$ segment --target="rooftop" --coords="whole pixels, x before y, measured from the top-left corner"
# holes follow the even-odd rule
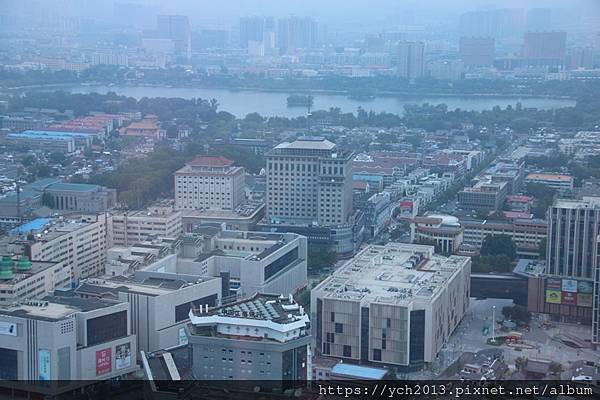
[[[20,304],[3,307],[0,307],[0,315],[6,315],[24,318],[28,318],[53,322],[68,318],[73,314],[77,312],[87,312],[109,307],[113,306],[120,303],[112,300],[100,299],[84,299],[76,297],[65,297],[49,296],[43,299],[31,301]]]
[[[54,267],[59,262],[51,261],[41,261],[35,260],[31,262],[31,268],[27,270],[19,270],[14,267],[12,268],[13,272],[13,276],[12,279],[0,280],[0,286],[13,285],[29,278],[37,274],[46,270]],[[17,259],[13,259],[15,266],[18,261]]]
[[[221,156],[202,155],[198,156],[188,163],[188,165],[195,166],[218,167],[226,167],[231,166],[235,163],[231,160]]]
[[[434,254],[433,246],[391,243],[384,246],[369,246],[339,268],[335,273],[320,284],[313,290],[319,290],[325,297],[351,300],[369,303],[373,302],[395,304],[406,304],[418,299],[431,299],[437,296],[450,279],[462,269],[469,261],[468,257],[455,256],[445,257]]]
[[[526,179],[529,180],[542,180],[553,181],[568,182],[573,180],[573,177],[569,175],[558,174],[538,173],[532,173],[527,175]]]
[[[184,281],[178,280],[155,278],[141,279],[137,279],[133,277],[116,276],[108,279],[94,278],[90,278],[84,281],[75,291],[79,294],[85,293],[100,296],[110,296],[117,297],[119,292],[143,294],[149,296],[158,296],[171,293],[184,287],[191,286],[195,284],[205,282],[215,278],[200,278],[194,283],[189,283]]]
[[[360,365],[356,365],[347,363],[340,362],[332,368],[331,373],[340,376],[356,379],[382,380],[388,371],[386,369],[369,367]]]
[[[276,146],[275,149],[297,149],[320,150],[333,150],[336,146],[335,144],[321,137],[302,137],[297,140],[292,142],[284,142]]]

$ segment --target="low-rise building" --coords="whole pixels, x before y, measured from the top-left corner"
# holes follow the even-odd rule
[[[297,304],[291,296],[257,294],[251,298],[216,308],[204,307],[193,307],[189,315],[190,321],[187,327],[188,341],[193,353],[192,372],[194,378],[200,380],[257,380],[302,381],[310,379],[310,318],[301,305]]]
[[[503,204],[507,194],[508,186],[507,182],[500,182],[494,183],[490,181],[485,181],[483,180],[476,183],[473,187],[465,188],[458,192],[458,198],[459,206],[467,210],[499,210]]]
[[[185,232],[193,232],[196,226],[208,224],[225,224],[227,229],[233,230],[250,231],[255,230],[258,223],[262,220],[265,215],[266,205],[262,202],[245,202],[230,210],[223,209],[219,210],[213,209],[194,210],[188,209],[181,209],[183,230]]]
[[[383,246],[368,246],[311,291],[311,316],[315,354],[340,358],[350,362],[380,365],[392,365],[401,369],[412,369],[433,362],[444,344],[462,319],[468,307],[470,288],[470,258],[458,256],[443,257],[435,254],[433,246],[394,243]]]
[[[459,223],[457,218],[447,215],[428,215],[414,218],[411,223],[411,238],[413,242],[424,244],[434,245],[437,252],[447,254],[455,253],[461,245],[463,241],[463,233],[464,229]]]
[[[38,299],[52,294],[57,288],[71,288],[71,270],[69,265],[65,266],[62,262],[46,261],[30,261],[25,255],[16,261],[11,256],[3,256],[0,262],[0,305],[9,305],[17,302],[34,299]]]
[[[76,381],[110,379],[131,373],[137,369],[136,337],[129,322],[130,311],[128,303],[96,299],[83,299],[72,297],[47,297],[43,299],[0,307],[0,379],[12,380],[61,381],[47,384],[62,390],[82,384]]]
[[[569,175],[560,174],[540,173],[530,173],[525,179],[525,184],[540,184],[556,190],[560,192],[565,192],[572,191],[574,184],[574,180],[573,176]]]

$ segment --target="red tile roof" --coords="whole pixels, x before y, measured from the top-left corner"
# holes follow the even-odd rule
[[[214,156],[202,155],[197,157],[188,163],[189,165],[194,166],[220,167],[225,167],[233,165],[233,161],[221,156]]]

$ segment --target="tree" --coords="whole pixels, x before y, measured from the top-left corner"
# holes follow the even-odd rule
[[[549,370],[551,374],[556,375],[560,374],[562,371],[562,365],[559,363],[554,361],[552,362],[551,362],[549,366]]]
[[[499,256],[503,255],[508,257],[510,260],[514,260],[516,257],[516,246],[511,237],[507,235],[487,235],[484,240],[481,249],[481,256]]]
[[[307,259],[308,269],[312,274],[316,274],[320,273],[322,268],[327,267],[331,267],[335,263],[337,258],[335,253],[333,251],[321,249],[310,249],[308,252]]]
[[[547,245],[547,237],[545,237],[541,239],[540,242],[538,249],[540,256],[539,254],[539,258],[540,260],[544,260],[546,259]]]

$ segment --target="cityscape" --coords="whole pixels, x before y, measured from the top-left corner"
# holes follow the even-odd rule
[[[600,392],[600,3],[593,0],[459,1],[348,1],[205,0],[0,0],[0,399],[173,399],[393,397],[408,394],[425,397],[493,395],[499,381],[514,386],[507,399],[527,388],[542,398],[595,398]],[[427,392],[405,392],[407,382],[424,382]],[[535,386],[535,382],[560,382],[559,387]]]

